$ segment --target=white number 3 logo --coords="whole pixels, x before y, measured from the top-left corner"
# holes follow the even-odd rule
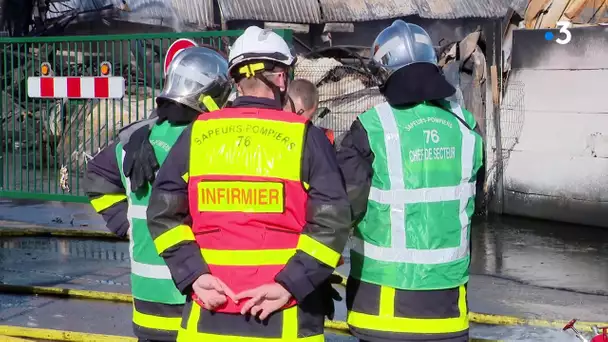
[[[565,38],[560,38],[556,39],[556,43],[563,45],[567,44],[571,41],[572,37],[572,35],[569,29],[571,26],[571,22],[567,21],[559,21],[556,23],[556,27],[558,27],[561,34],[565,35]]]

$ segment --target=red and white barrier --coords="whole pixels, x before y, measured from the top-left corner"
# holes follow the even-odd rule
[[[111,77],[101,76],[99,77],[28,77],[27,88],[29,97],[34,98],[60,98],[83,99],[119,99],[123,98],[125,91],[125,81],[123,77]]]
[[[177,54],[179,52],[185,49],[198,46],[195,42],[189,39],[178,39],[171,44],[167,51],[165,56],[164,67],[164,72],[166,76],[168,68],[173,59]]]

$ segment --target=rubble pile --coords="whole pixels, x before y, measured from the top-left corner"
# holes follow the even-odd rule
[[[146,117],[155,104],[152,96],[142,99],[126,96],[121,100],[95,100],[76,102],[72,101],[71,105],[66,105],[64,111],[70,114],[65,116],[71,119],[66,123],[57,146],[57,155],[62,156],[63,164],[67,166],[69,170],[76,170],[84,168],[86,161],[114,140],[114,137],[118,134],[118,130],[130,123]]]
[[[332,58],[308,59],[299,56],[295,69],[295,78],[305,78],[318,85],[320,100],[319,107],[326,107],[331,111],[328,115],[314,121],[318,126],[335,130],[338,144],[357,116],[383,101],[383,98],[376,87],[371,87],[367,79],[360,70],[346,66]]]

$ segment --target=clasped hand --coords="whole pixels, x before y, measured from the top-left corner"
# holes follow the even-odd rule
[[[206,274],[199,277],[193,284],[193,290],[202,302],[204,308],[211,311],[226,303],[228,297],[238,304],[242,300],[249,298],[244,304],[241,310],[242,315],[250,314],[259,317],[260,320],[265,320],[269,315],[285,306],[291,298],[291,295],[284,287],[277,283],[265,284],[253,289],[247,290],[240,293],[236,294],[223,282],[218,278],[210,274]]]

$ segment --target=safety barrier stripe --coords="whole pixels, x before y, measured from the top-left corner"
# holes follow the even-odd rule
[[[28,96],[31,98],[63,98],[86,99],[118,99],[123,98],[125,91],[125,79],[122,77],[109,77],[99,76],[97,77],[28,77],[27,86]]]
[[[62,297],[132,303],[132,295],[118,293],[71,289],[54,287],[27,286],[4,284],[0,284],[0,292],[8,293],[31,294]],[[509,316],[469,312],[469,320],[473,323],[491,325],[504,325],[509,326],[524,325],[537,327],[561,329],[569,321],[532,319]],[[36,233],[42,231],[49,233],[53,232],[57,236],[78,238],[99,237],[99,235],[88,236],[89,233],[104,233],[99,232],[51,229],[0,229],[0,236],[18,236],[20,231],[22,236],[31,236],[32,231]],[[38,334],[38,330],[46,332],[47,330],[41,329],[0,326],[0,335],[46,339],[37,335],[24,335],[24,329],[33,329],[31,334]],[[608,322],[587,322],[577,321],[577,330],[592,333],[592,326],[608,326]],[[338,321],[326,321],[325,328],[335,331],[349,332],[346,322]],[[65,341],[117,341],[114,335],[113,340],[103,339],[103,335],[99,335],[101,339],[81,339],[45,338],[50,340]],[[65,332],[49,330],[55,332],[66,333],[71,336],[83,336],[88,335],[83,333]],[[345,286],[347,279],[341,275],[342,279],[341,285]],[[121,336],[119,340],[124,341],[128,340]],[[21,335],[14,332],[22,331]]]

